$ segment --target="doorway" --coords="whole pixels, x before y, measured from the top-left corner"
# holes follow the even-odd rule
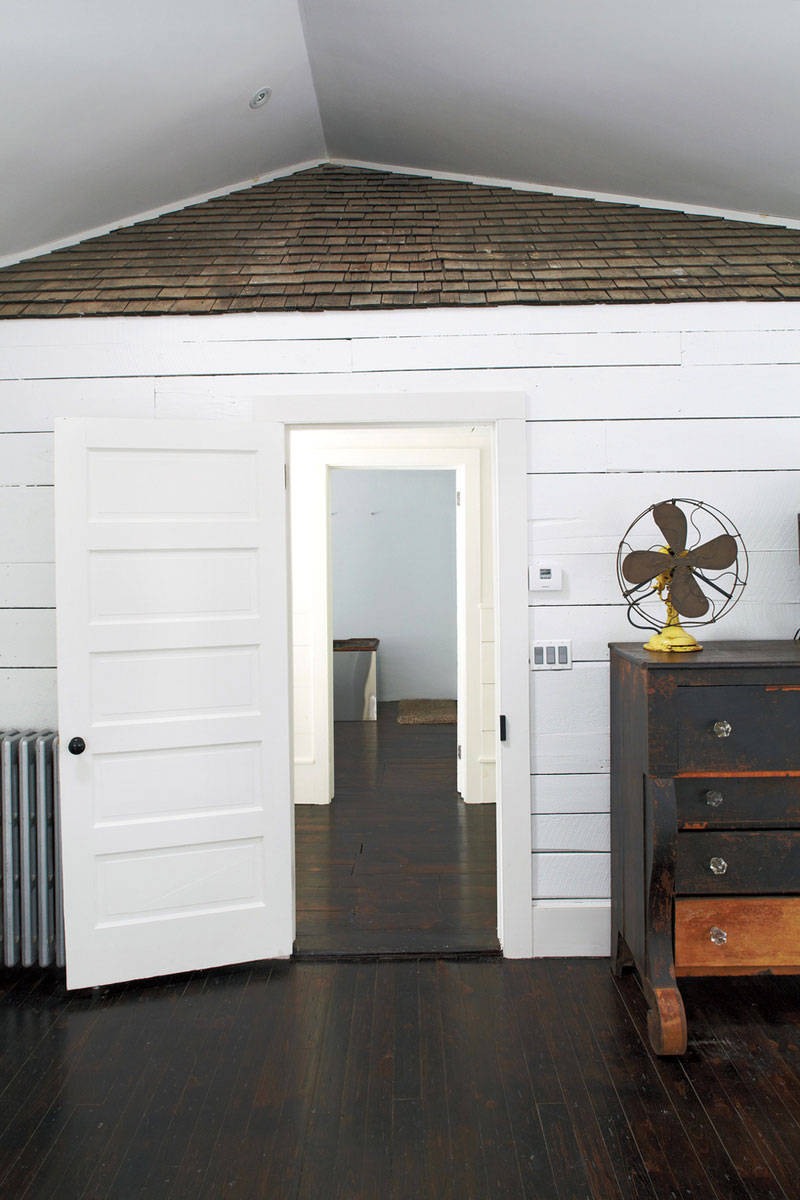
[[[484,426],[395,428],[295,429],[289,435],[290,478],[294,742],[294,792],[296,804],[328,804],[333,796],[333,683],[330,485],[332,472],[339,468],[399,470],[455,470],[459,502],[456,509],[457,637],[457,673],[458,789],[466,802],[494,802],[496,761],[494,497],[491,435]]]
[[[290,460],[295,637],[295,778],[297,826],[297,947],[301,950],[346,950],[397,952],[497,949],[495,806],[494,600],[491,436],[485,427],[296,431],[291,436]],[[377,655],[381,688],[376,722],[335,722],[332,700],[333,638],[382,638]],[[457,725],[398,725],[397,703],[407,699],[449,699],[457,700]],[[449,615],[442,607],[448,581],[441,568],[450,556]],[[405,632],[398,627],[398,613],[406,613]],[[446,495],[447,515],[436,509]],[[369,596],[379,605],[373,618]]]
[[[455,469],[373,468],[332,468],[329,473],[330,569],[334,688],[333,728],[334,796],[331,805],[296,805],[297,953],[306,954],[497,953],[495,804],[464,803],[459,793],[457,708],[459,644],[465,604],[463,551],[456,526],[464,486]]]

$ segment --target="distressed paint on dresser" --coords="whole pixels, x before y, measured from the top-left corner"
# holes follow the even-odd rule
[[[793,641],[717,643],[696,654],[654,654],[634,644],[611,645],[611,731],[612,966],[617,974],[635,965],[649,1005],[648,1026],[653,1048],[660,1054],[682,1054],[687,1046],[686,1020],[677,981],[678,976],[800,972],[800,746],[800,643]]]

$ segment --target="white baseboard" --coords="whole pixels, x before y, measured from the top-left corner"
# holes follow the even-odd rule
[[[566,957],[577,956],[608,957],[610,950],[610,902],[606,900],[557,900],[535,901],[532,909],[533,932],[533,957]]]

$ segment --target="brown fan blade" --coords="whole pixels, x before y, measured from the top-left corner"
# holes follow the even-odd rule
[[[641,584],[671,569],[673,561],[672,557],[659,551],[634,551],[627,554],[622,563],[622,573],[626,580],[635,585]]]
[[[670,589],[670,601],[679,614],[684,617],[693,618],[701,617],[708,611],[709,603],[693,576],[691,569],[682,562],[674,568]]]
[[[653,517],[664,537],[666,546],[676,554],[680,554],[686,547],[687,523],[685,515],[675,504],[668,502],[662,502],[653,507]]]
[[[684,561],[687,565],[714,570],[728,568],[736,561],[738,549],[736,539],[730,535],[724,533],[689,551]]]

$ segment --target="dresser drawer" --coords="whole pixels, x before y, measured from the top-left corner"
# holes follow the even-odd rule
[[[679,899],[675,905],[675,969],[677,974],[747,973],[769,969],[800,970],[800,897],[727,898]]]
[[[800,777],[754,778],[722,777],[676,778],[677,809],[679,826],[685,829],[725,828],[745,826],[755,828],[793,827],[800,828]]]
[[[740,894],[775,894],[800,892],[800,831],[753,831],[753,832],[682,831],[678,833],[675,887],[676,894],[706,894],[717,893]]]
[[[798,768],[798,731],[800,727],[800,687],[758,686],[746,684],[742,685],[678,687],[675,693],[678,771],[737,772],[763,770],[790,770]]]

